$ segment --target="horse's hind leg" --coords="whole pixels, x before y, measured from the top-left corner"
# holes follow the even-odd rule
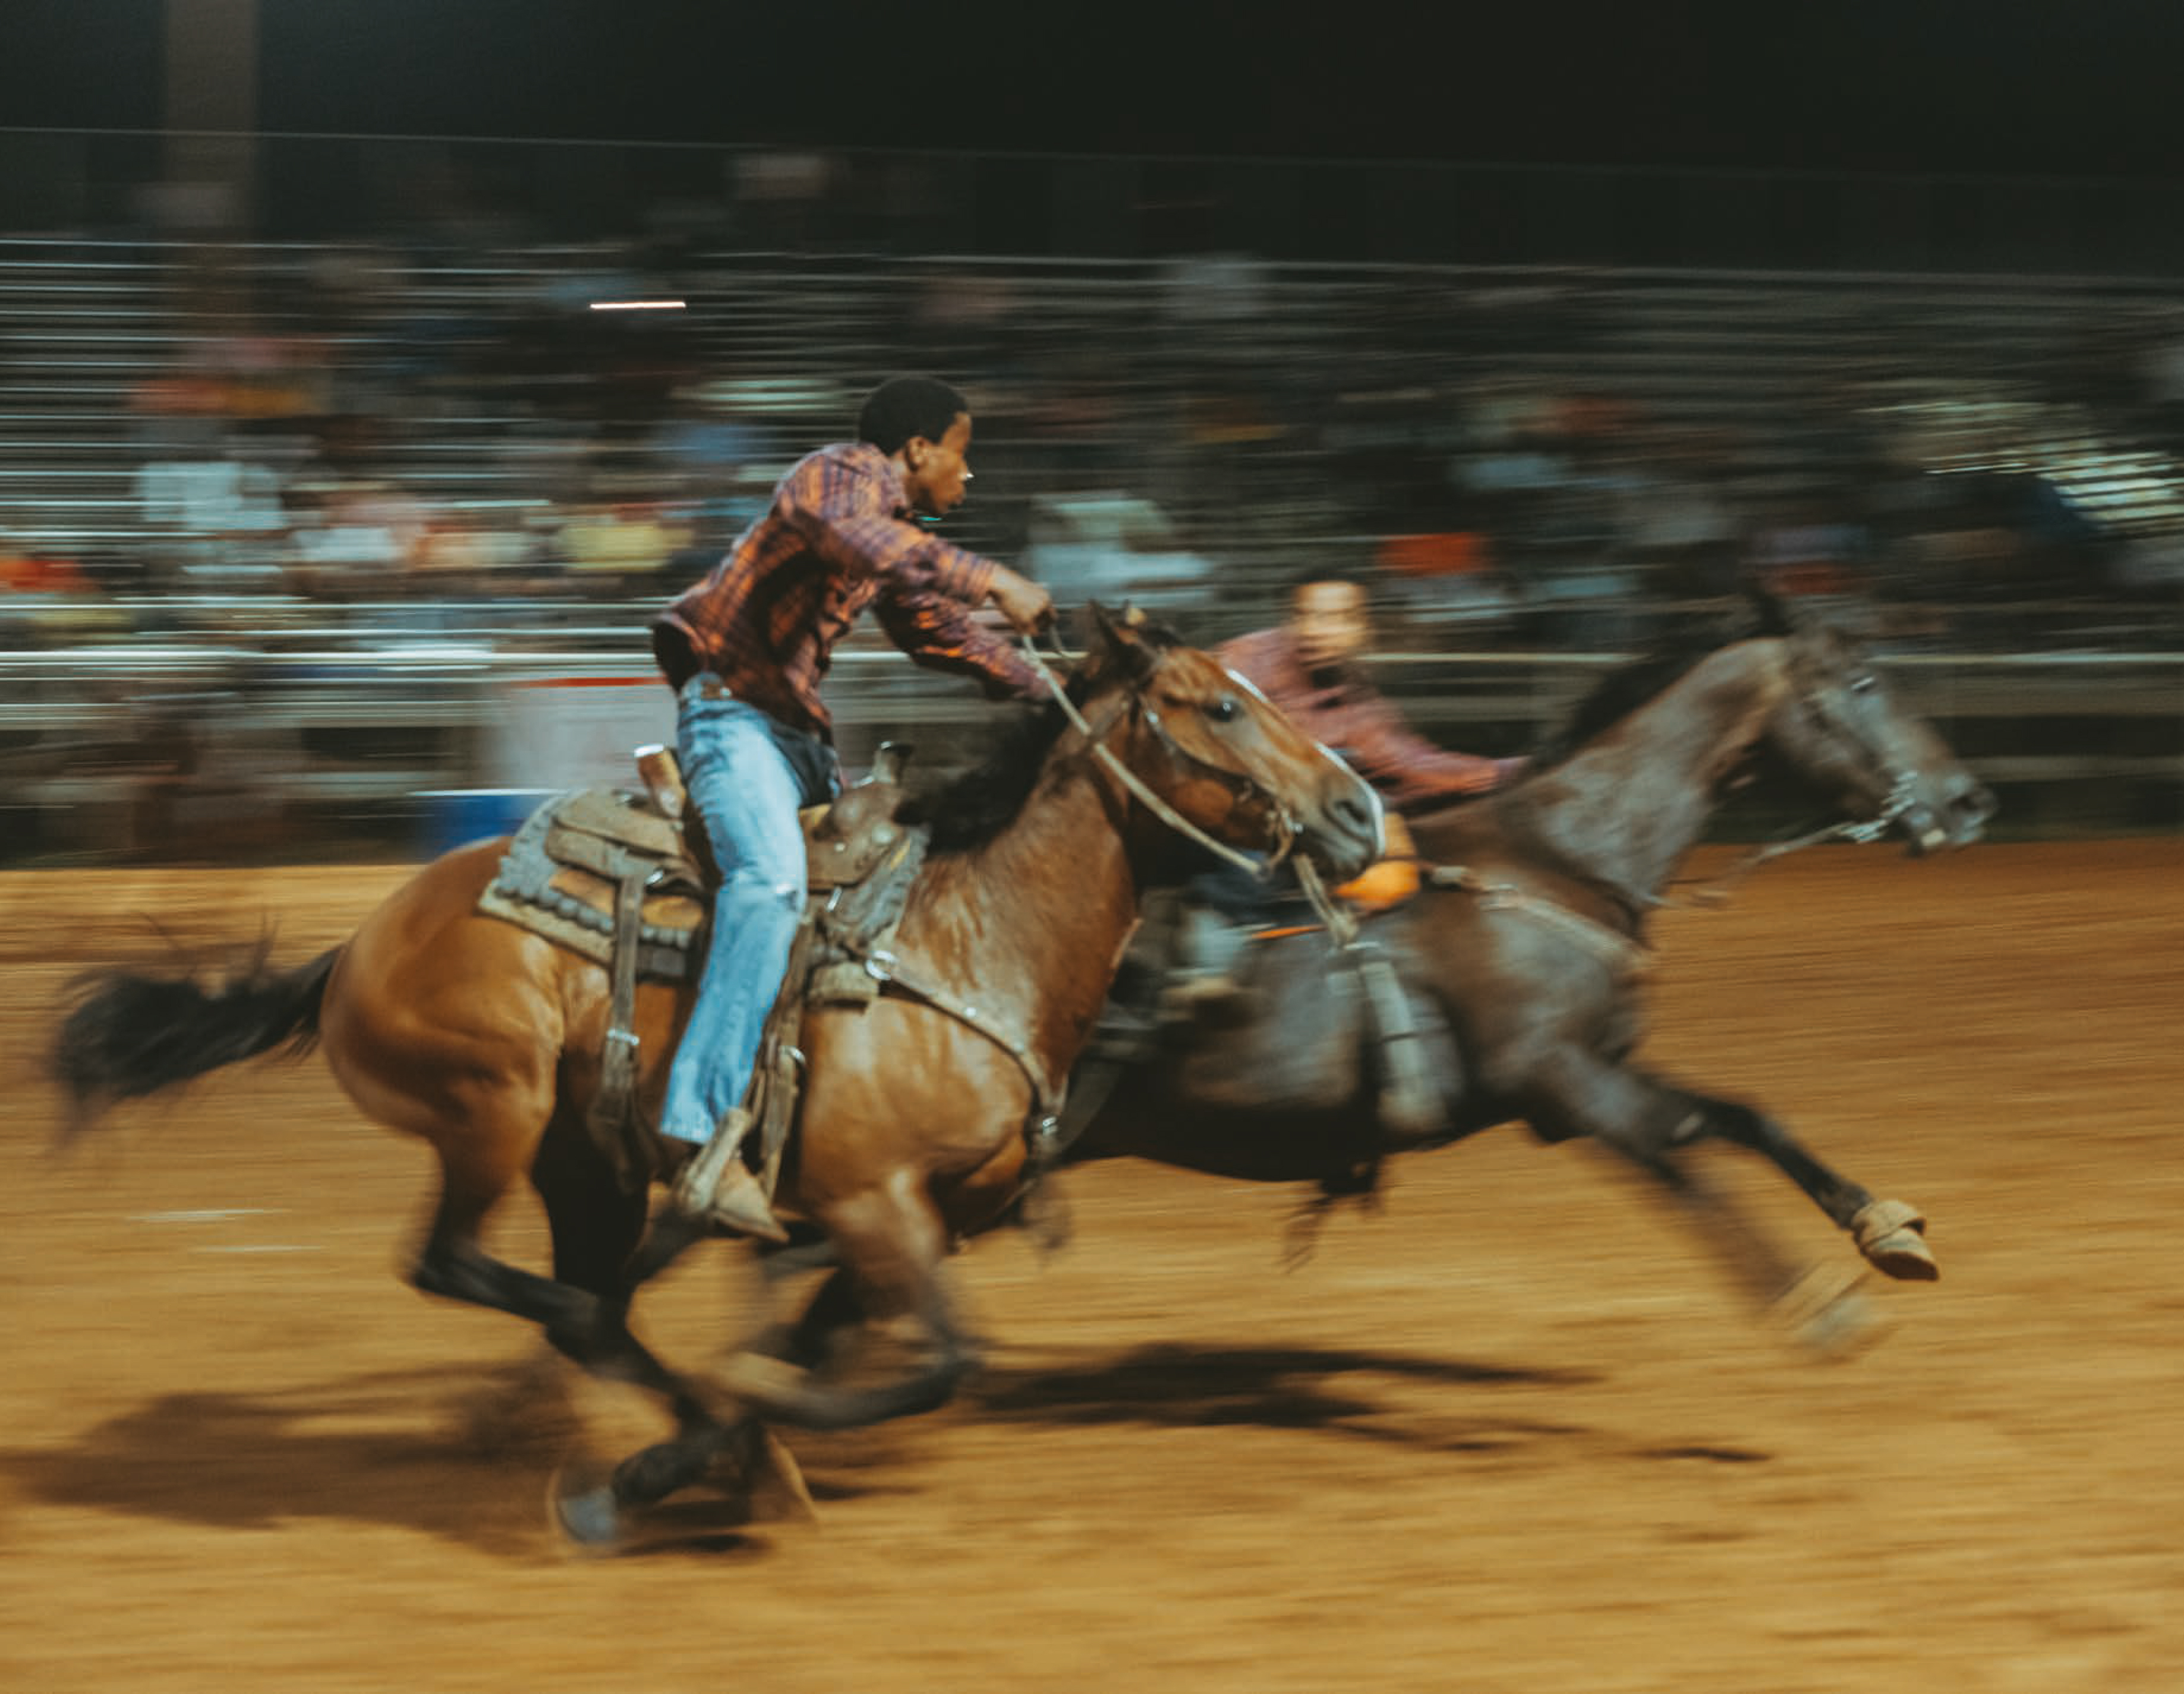
[[[1844,1352],[1858,1343],[1875,1322],[1869,1310],[1841,1279],[1827,1280],[1790,1263],[1733,1201],[1676,1159],[1677,1132],[1690,1117],[1690,1095],[1657,1079],[1577,1049],[1566,1049],[1535,1065],[1516,1091],[1526,1117],[1552,1140],[1585,1135],[1618,1152],[1655,1180],[1695,1221],[1700,1239],[1757,1301],[1782,1317],[1805,1343],[1826,1354]]]
[[[554,1341],[588,1335],[596,1321],[599,1301],[594,1293],[528,1273],[489,1256],[480,1244],[483,1223],[512,1184],[518,1170],[497,1170],[482,1159],[453,1157],[443,1148],[443,1181],[440,1201],[410,1273],[411,1283],[421,1291],[503,1311],[541,1324]]]
[[[612,1167],[572,1112],[562,1112],[549,1125],[531,1168],[531,1180],[548,1213],[555,1285],[580,1291],[591,1299],[580,1320],[547,1323],[549,1343],[593,1374],[633,1384],[661,1395],[686,1429],[713,1422],[688,1383],[660,1362],[627,1328],[632,1291],[626,1273],[629,1256],[645,1228],[647,1191],[622,1188]]]
[[[1671,1135],[1678,1145],[1712,1136],[1764,1155],[1841,1228],[1850,1233],[1867,1259],[1885,1273],[1901,1279],[1932,1280],[1939,1276],[1938,1266],[1924,1240],[1925,1218],[1916,1209],[1900,1201],[1876,1201],[1869,1191],[1833,1171],[1770,1116],[1742,1102],[1695,1093],[1684,1093],[1690,1109]]]
[[[461,1132],[433,1135],[443,1167],[440,1202],[411,1273],[411,1282],[422,1291],[500,1310],[540,1324],[551,1344],[588,1369],[651,1387],[674,1401],[679,1417],[701,1417],[695,1397],[628,1335],[625,1320],[627,1298],[599,1242],[627,1240],[638,1225],[599,1196],[612,1195],[623,1212],[644,1201],[617,1195],[602,1160],[596,1180],[569,1151],[570,1137],[556,1134],[551,1151],[541,1148],[552,1100],[538,1102],[532,1089],[505,1086],[476,1105]],[[580,1283],[538,1276],[488,1255],[480,1241],[484,1222],[519,1178],[529,1171],[546,1201],[556,1243],[557,1265],[584,1279]]]

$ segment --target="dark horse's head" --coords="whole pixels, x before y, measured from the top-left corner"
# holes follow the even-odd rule
[[[1755,587],[1749,591],[1760,618],[1759,633],[1782,642],[1784,689],[1765,726],[1762,744],[1789,771],[1872,839],[1892,829],[1901,833],[1914,854],[1967,845],[1978,839],[1996,806],[1992,794],[1959,762],[1932,727],[1897,700],[1855,642]]]
[[[1089,649],[1071,692],[1082,694],[1087,717],[1120,761],[1164,804],[1193,827],[1226,845],[1251,851],[1279,852],[1293,844],[1337,880],[1355,876],[1377,859],[1384,846],[1384,814],[1375,791],[1336,756],[1298,728],[1255,688],[1205,652],[1190,647],[1132,609],[1113,614],[1095,604],[1089,609]]]

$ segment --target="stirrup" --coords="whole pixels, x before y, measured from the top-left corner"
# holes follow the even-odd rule
[[[1231,1028],[1250,1022],[1262,1005],[1261,996],[1226,972],[1192,972],[1167,984],[1161,992],[1156,1016],[1162,1024],[1200,1027],[1212,1029]]]
[[[750,1112],[739,1107],[725,1117],[711,1140],[686,1164],[671,1187],[672,1203],[685,1214],[737,1232],[784,1243],[788,1234],[772,1213],[757,1179],[738,1157],[740,1146],[754,1123]]]
[[[1195,970],[1176,972],[1162,988],[1162,998],[1167,1007],[1190,1010],[1222,1004],[1239,997],[1242,989],[1231,973],[1224,971]]]

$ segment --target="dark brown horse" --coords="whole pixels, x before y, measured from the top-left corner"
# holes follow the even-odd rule
[[[1607,678],[1513,789],[1412,822],[1418,852],[1430,871],[1412,902],[1365,925],[1408,986],[1435,1096],[1424,1122],[1391,1129],[1376,1109],[1380,1095],[1349,971],[1323,928],[1274,928],[1250,950],[1248,1020],[1176,1039],[1123,1078],[1072,1151],[1078,1158],[1130,1155],[1242,1179],[1320,1181],[1330,1191],[1369,1185],[1385,1153],[1446,1144],[1504,1121],[1522,1120],[1549,1143],[1590,1137],[1653,1177],[1753,1296],[1796,1313],[1796,1327],[1822,1347],[1848,1342],[1865,1316],[1836,1279],[1807,1279],[1679,1154],[1716,1137],[1767,1156],[1887,1274],[1915,1279],[1936,1274],[1917,1212],[1838,1175],[1763,1111],[1669,1081],[1631,1062],[1642,1032],[1645,923],[1727,788],[1760,766],[1777,766],[1849,824],[1831,833],[1869,839],[1894,830],[1919,853],[1976,839],[1993,803],[1928,726],[1904,710],[1856,648],[1825,628],[1797,626],[1763,598],[1746,629],[1641,662]]]
[[[946,1399],[973,1356],[950,1314],[942,1270],[951,1245],[993,1221],[1023,1184],[1040,1078],[1065,1079],[1101,1009],[1147,883],[1179,859],[1184,840],[1159,811],[1231,846],[1271,852],[1292,843],[1340,875],[1356,872],[1379,850],[1382,813],[1369,787],[1209,657],[1138,622],[1095,612],[1092,649],[1069,687],[1080,716],[1053,705],[1006,771],[934,809],[935,840],[894,942],[898,981],[918,984],[920,997],[890,990],[861,1010],[813,1007],[799,1037],[809,1073],[777,1206],[839,1265],[799,1325],[772,1338],[768,1361],[815,1362],[833,1329],[854,1321],[915,1316],[932,1339],[928,1357],[899,1378],[852,1393],[783,1366],[740,1369],[726,1412],[651,1357],[627,1328],[632,1257],[646,1223],[646,1195],[626,1191],[584,1128],[609,1011],[609,982],[601,967],[476,908],[507,844],[483,842],[437,860],[397,891],[344,945],[299,969],[222,987],[120,975],[99,982],[62,1028],[55,1063],[86,1124],[100,1107],[293,1040],[318,1038],[334,1075],[369,1117],[429,1141],[443,1166],[441,1202],[412,1273],[420,1289],[504,1310],[542,1323],[554,1344],[588,1368],[641,1382],[670,1397],[683,1434],[626,1465],[613,1490],[581,1504],[584,1534],[610,1534],[616,1505],[654,1499],[698,1475],[759,1413],[778,1421],[838,1427],[930,1407]],[[493,1208],[527,1175],[545,1203],[554,1246],[551,1280],[489,1257],[480,1233]],[[655,1115],[688,992],[648,986],[638,1003],[644,1111]],[[666,1176],[679,1152],[660,1141],[656,1176]]]

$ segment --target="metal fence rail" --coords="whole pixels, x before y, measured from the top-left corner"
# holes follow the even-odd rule
[[[252,853],[326,848],[344,839],[414,846],[426,837],[425,794],[490,785],[489,741],[538,700],[523,684],[622,681],[650,688],[649,659],[625,634],[621,644],[502,653],[454,642],[376,655],[302,646],[283,651],[145,644],[52,655],[0,654],[0,857],[206,853],[204,821],[265,820]],[[1891,682],[2005,798],[2005,829],[2136,831],[2184,828],[2184,654],[1903,655],[1880,661]],[[1607,653],[1391,654],[1374,662],[1379,680],[1424,732],[1446,744],[1492,755],[1519,752],[1545,734],[1621,655]],[[839,655],[833,693],[844,760],[857,767],[885,737],[916,743],[919,767],[938,774],[978,757],[995,711],[960,683],[920,671],[894,653],[865,646]],[[533,780],[549,788],[565,778],[549,771]]]

